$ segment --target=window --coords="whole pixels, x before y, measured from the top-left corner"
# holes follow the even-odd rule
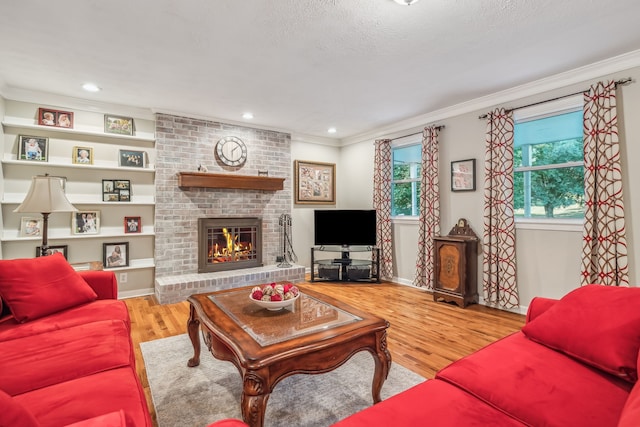
[[[567,101],[562,101],[566,106],[559,111],[556,104],[554,112],[540,113],[540,105],[537,114],[518,113],[515,117],[514,138],[514,205],[516,218],[540,220],[561,219],[583,219],[584,212],[583,128],[583,114],[581,105],[582,99],[580,97],[571,99],[575,105],[571,108],[566,107]],[[555,107],[544,103],[547,109]]]
[[[391,216],[419,216],[419,199],[421,167],[421,144],[411,144],[392,148],[392,199]]]

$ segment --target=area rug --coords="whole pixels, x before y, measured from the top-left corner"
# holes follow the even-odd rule
[[[189,337],[185,334],[177,336],[140,343],[159,427],[207,426],[211,422],[226,418],[241,418],[240,400],[242,387],[240,374],[232,363],[216,360],[202,344],[201,364],[197,367],[187,368],[187,361],[194,353]],[[264,427],[295,426],[326,427],[356,412],[372,405],[371,387],[374,369],[373,356],[367,352],[359,352],[343,365],[332,372],[316,375],[293,375],[278,383],[267,402]],[[385,399],[422,382],[424,378],[393,362],[390,373],[382,388],[381,397]]]

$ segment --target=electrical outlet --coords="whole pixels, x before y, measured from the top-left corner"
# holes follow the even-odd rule
[[[122,283],[126,283],[128,279],[128,274],[126,273],[120,273],[119,278],[119,282]]]

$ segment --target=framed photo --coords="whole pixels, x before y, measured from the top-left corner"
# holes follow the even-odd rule
[[[46,252],[44,256],[52,255],[56,253],[62,253],[65,258],[65,259],[69,259],[67,254],[68,250],[68,246],[66,245],[60,245],[58,246],[48,246]],[[36,249],[36,257],[40,257],[41,255],[41,246],[37,246]]]
[[[21,219],[19,235],[21,237],[28,237],[41,236],[43,223],[43,217],[22,217]]]
[[[73,112],[63,111],[44,108],[39,108],[38,113],[38,125],[51,126],[65,128],[73,128]]]
[[[103,243],[103,260],[104,268],[111,268],[124,267],[129,266],[129,242],[119,242],[117,243]]]
[[[131,195],[130,180],[102,180],[102,184],[103,202],[131,202]]]
[[[465,160],[455,161],[451,162],[451,191],[457,192],[466,191],[475,191],[476,187],[475,180],[475,159],[469,159]]]
[[[124,232],[127,233],[141,233],[142,230],[141,217],[137,216],[138,217],[124,217]]]
[[[49,146],[47,137],[43,137],[19,135],[19,146],[17,159],[20,160],[48,162],[48,150]]]
[[[146,152],[142,151],[124,150],[119,150],[119,166],[126,167],[146,168]]]
[[[123,135],[128,135],[132,136],[134,132],[134,123],[133,118],[119,116],[107,114],[105,114],[104,119],[104,132],[107,133]]]
[[[92,234],[98,234],[100,229],[100,211],[92,211],[80,211],[72,213],[72,234],[83,234],[87,235]]]
[[[72,160],[74,164],[93,164],[93,147],[84,147],[76,146],[73,147]]]
[[[335,164],[313,162],[294,160],[295,196],[295,204],[336,204],[335,189]]]

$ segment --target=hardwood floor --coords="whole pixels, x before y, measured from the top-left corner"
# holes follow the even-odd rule
[[[471,305],[464,309],[451,304],[434,302],[432,294],[416,288],[386,282],[381,284],[337,283],[315,283],[301,283],[301,290],[307,287],[331,296],[357,308],[373,313],[388,320],[391,326],[388,330],[388,345],[393,361],[427,378],[432,378],[438,370],[452,362],[477,350],[486,345],[520,329],[524,323],[524,316],[478,305]],[[154,421],[155,417],[149,388],[139,343],[185,333],[190,305],[186,302],[167,305],[159,305],[153,296],[125,299],[132,319],[132,338],[134,345],[137,368]],[[190,356],[185,354],[185,366]],[[210,356],[203,353],[203,357]]]

